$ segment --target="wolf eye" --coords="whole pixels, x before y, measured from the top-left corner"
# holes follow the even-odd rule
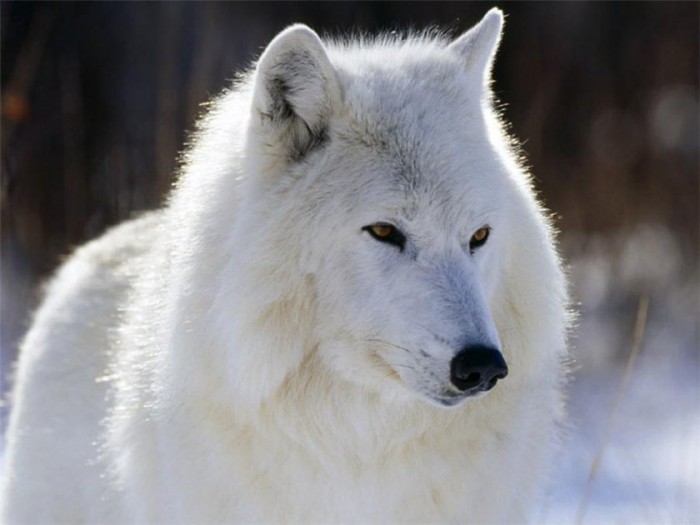
[[[375,239],[379,241],[397,246],[402,252],[405,245],[406,239],[405,235],[394,226],[386,223],[377,223],[363,227],[362,230],[366,231]]]
[[[482,227],[475,232],[472,237],[470,241],[469,246],[471,252],[485,244],[489,236],[490,232],[490,227]]]

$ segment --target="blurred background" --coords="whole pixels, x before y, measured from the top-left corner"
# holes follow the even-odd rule
[[[229,85],[235,71],[248,67],[277,32],[292,22],[305,22],[323,34],[388,31],[436,25],[458,35],[476,22],[494,4],[507,13],[505,34],[495,69],[495,89],[512,132],[521,142],[542,197],[556,216],[579,320],[571,338],[575,372],[570,385],[570,420],[565,431],[551,490],[540,512],[538,523],[700,523],[700,424],[699,145],[699,2],[589,3],[396,2],[78,3],[1,2],[0,6],[1,170],[1,263],[0,360],[3,392],[10,387],[11,365],[44,281],[72,248],[138,211],[158,206],[176,174],[176,159],[207,99]],[[6,420],[8,407],[5,394],[1,420]]]

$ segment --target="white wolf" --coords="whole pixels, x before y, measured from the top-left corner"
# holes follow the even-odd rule
[[[215,102],[188,156],[180,182],[165,208],[119,227],[75,252],[53,281],[22,347],[8,433],[3,494],[3,523],[228,523],[232,522],[363,523],[415,522],[510,523],[526,520],[546,468],[558,418],[567,319],[565,282],[553,242],[553,232],[510,148],[492,108],[488,79],[504,17],[494,8],[478,25],[452,42],[433,36],[387,37],[355,43],[323,43],[310,28],[290,26],[272,41],[249,76]]]

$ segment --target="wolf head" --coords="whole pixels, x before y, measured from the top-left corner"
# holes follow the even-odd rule
[[[262,54],[252,79],[251,108],[243,153],[246,177],[234,232],[228,285],[221,290],[219,305],[238,297],[236,308],[220,308],[236,346],[232,352],[231,373],[243,396],[260,400],[301,368],[310,352],[315,352],[338,378],[395,398],[419,398],[447,407],[491,389],[508,371],[493,310],[503,307],[505,262],[518,229],[515,195],[525,183],[514,180],[516,168],[491,107],[490,70],[501,34],[503,15],[493,8],[479,24],[451,43],[439,38],[417,37],[324,45],[313,30],[298,24],[280,33]]]

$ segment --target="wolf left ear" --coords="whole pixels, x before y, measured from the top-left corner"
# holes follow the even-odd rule
[[[502,11],[497,8],[491,8],[480,22],[450,44],[448,49],[459,55],[464,62],[465,68],[479,80],[482,86],[488,85],[490,79],[491,69],[501,36],[504,18]]]
[[[277,161],[287,162],[300,160],[326,139],[328,125],[332,112],[339,102],[341,94],[336,72],[327,55],[325,48],[317,34],[306,25],[296,24],[283,31],[269,44],[257,64],[254,84],[252,124],[260,134],[259,145]]]

